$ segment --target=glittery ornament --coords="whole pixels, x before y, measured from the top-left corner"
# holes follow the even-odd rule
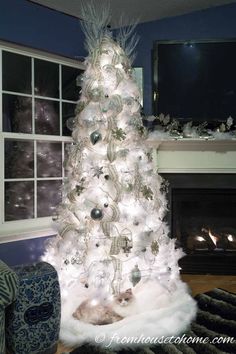
[[[76,79],[76,85],[77,87],[81,87],[83,83],[84,79],[83,74],[81,74],[77,76]]]
[[[104,174],[103,173],[103,167],[99,167],[98,166],[91,168],[94,170],[94,174],[93,177],[101,178],[100,177],[100,175]]]
[[[97,208],[93,208],[90,215],[91,215],[92,219],[96,220],[100,220],[104,217],[103,216],[102,210],[101,210]]]
[[[68,129],[72,131],[74,129],[75,121],[75,117],[70,117],[72,118],[68,118],[66,122],[66,125]]]
[[[151,249],[152,254],[156,256],[158,254],[159,250],[159,246],[157,241],[155,239],[153,242],[152,240]]]
[[[78,184],[75,188],[77,195],[79,195],[83,192],[84,188],[83,186],[79,185]]]
[[[153,192],[150,187],[149,187],[145,185],[144,184],[141,188],[141,191],[142,193],[145,198],[145,199],[149,200],[153,200]]]
[[[121,237],[120,244],[121,244],[121,248],[122,248],[125,254],[126,254],[130,253],[133,246],[131,239],[130,241],[128,237],[124,236],[125,237]]]
[[[121,141],[125,139],[126,138],[126,134],[122,128],[116,128],[118,129],[113,129],[112,132],[113,137],[117,140]]]
[[[98,131],[94,131],[94,132],[90,134],[90,139],[93,145],[94,145],[99,141],[103,138],[102,137],[101,135]]]
[[[133,268],[131,272],[130,280],[132,283],[134,287],[141,279],[141,275],[140,268],[139,270],[137,263],[134,268]]]

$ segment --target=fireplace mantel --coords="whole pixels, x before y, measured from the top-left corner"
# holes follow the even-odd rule
[[[184,139],[169,140],[147,139],[147,145],[153,149],[153,155],[155,167],[159,173],[236,173],[236,139],[232,140],[211,140],[182,138]]]

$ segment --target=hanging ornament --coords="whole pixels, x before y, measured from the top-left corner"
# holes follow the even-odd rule
[[[71,263],[72,265],[76,263],[76,260],[73,256],[71,259]]]
[[[83,264],[83,259],[80,253],[77,251],[75,255],[75,263],[79,265],[82,264]]]
[[[104,174],[103,173],[102,168],[103,170],[103,167],[99,167],[97,166],[92,168],[94,171],[94,173],[93,177],[101,178],[100,177],[100,175]]]
[[[77,76],[76,79],[76,85],[77,87],[81,87],[84,81],[84,76],[85,75],[81,74]]]
[[[150,187],[149,187],[145,185],[144,184],[141,188],[141,191],[142,193],[145,198],[145,199],[149,200],[153,200],[153,192]]]
[[[124,253],[128,255],[128,253],[130,253],[133,246],[132,245],[132,241],[130,241],[126,236],[124,239],[123,237],[121,244],[122,244],[121,248],[123,249]]]
[[[71,117],[66,120],[66,124],[67,128],[71,131],[73,131],[75,123],[75,117]]]
[[[109,180],[109,175],[105,175],[104,178],[107,180]]]
[[[77,196],[78,196],[82,193],[85,188],[81,185],[76,185],[76,187],[71,191],[67,194],[67,196],[70,202],[72,203],[76,202],[76,200]]]
[[[94,132],[90,134],[90,139],[93,145],[94,145],[99,141],[103,138],[102,137],[101,135],[98,131],[94,131]]]
[[[140,268],[139,270],[137,263],[133,269],[132,269],[131,273],[130,280],[133,285],[133,288],[141,279],[141,275]]]
[[[110,250],[110,255],[117,255],[119,254],[121,250],[128,255],[128,254],[132,248],[133,247],[132,234],[130,230],[125,228],[126,229],[123,229],[119,235],[119,236],[112,237],[112,242]]]
[[[106,209],[108,207],[108,203],[105,203],[104,206]]]
[[[85,188],[81,185],[76,185],[75,190],[76,188],[76,194],[79,195],[82,193]]]
[[[140,136],[141,136],[145,135],[146,131],[146,128],[142,125],[140,125],[136,127],[137,130]]]
[[[168,193],[169,189],[169,186],[170,184],[168,180],[164,180],[164,178],[161,182],[160,189],[160,191],[164,193]]]
[[[115,129],[113,129],[112,132],[113,137],[117,140],[121,141],[125,139],[126,135],[126,134],[123,129],[119,128]]]
[[[151,248],[151,250],[152,254],[156,256],[158,254],[159,248],[158,242],[156,240],[152,241]]]
[[[103,216],[102,210],[101,210],[97,208],[93,208],[90,215],[91,215],[91,218],[95,220],[100,220],[104,217]]]
[[[70,263],[68,259],[67,258],[64,262],[64,264],[68,265]]]

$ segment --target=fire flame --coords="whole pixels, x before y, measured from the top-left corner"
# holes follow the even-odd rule
[[[201,242],[205,241],[205,239],[201,236],[196,236],[196,239]]]
[[[209,235],[215,245],[217,245],[218,237],[217,237],[212,234],[210,229],[209,228],[208,233]]]
[[[216,246],[217,245],[218,237],[213,235],[210,229],[202,228],[203,233],[204,232],[207,232],[212,241],[215,245]]]

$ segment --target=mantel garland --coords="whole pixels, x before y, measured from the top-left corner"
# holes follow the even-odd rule
[[[144,124],[150,132],[150,137],[153,138],[155,137],[161,139],[176,139],[176,140],[189,138],[190,139],[220,140],[232,140],[236,139],[236,124],[231,116],[228,117],[226,121],[216,122],[209,122],[205,121],[201,123],[194,123],[193,121],[183,122],[175,118],[171,118],[169,114],[165,115],[161,113],[159,116],[149,116],[143,117]]]

